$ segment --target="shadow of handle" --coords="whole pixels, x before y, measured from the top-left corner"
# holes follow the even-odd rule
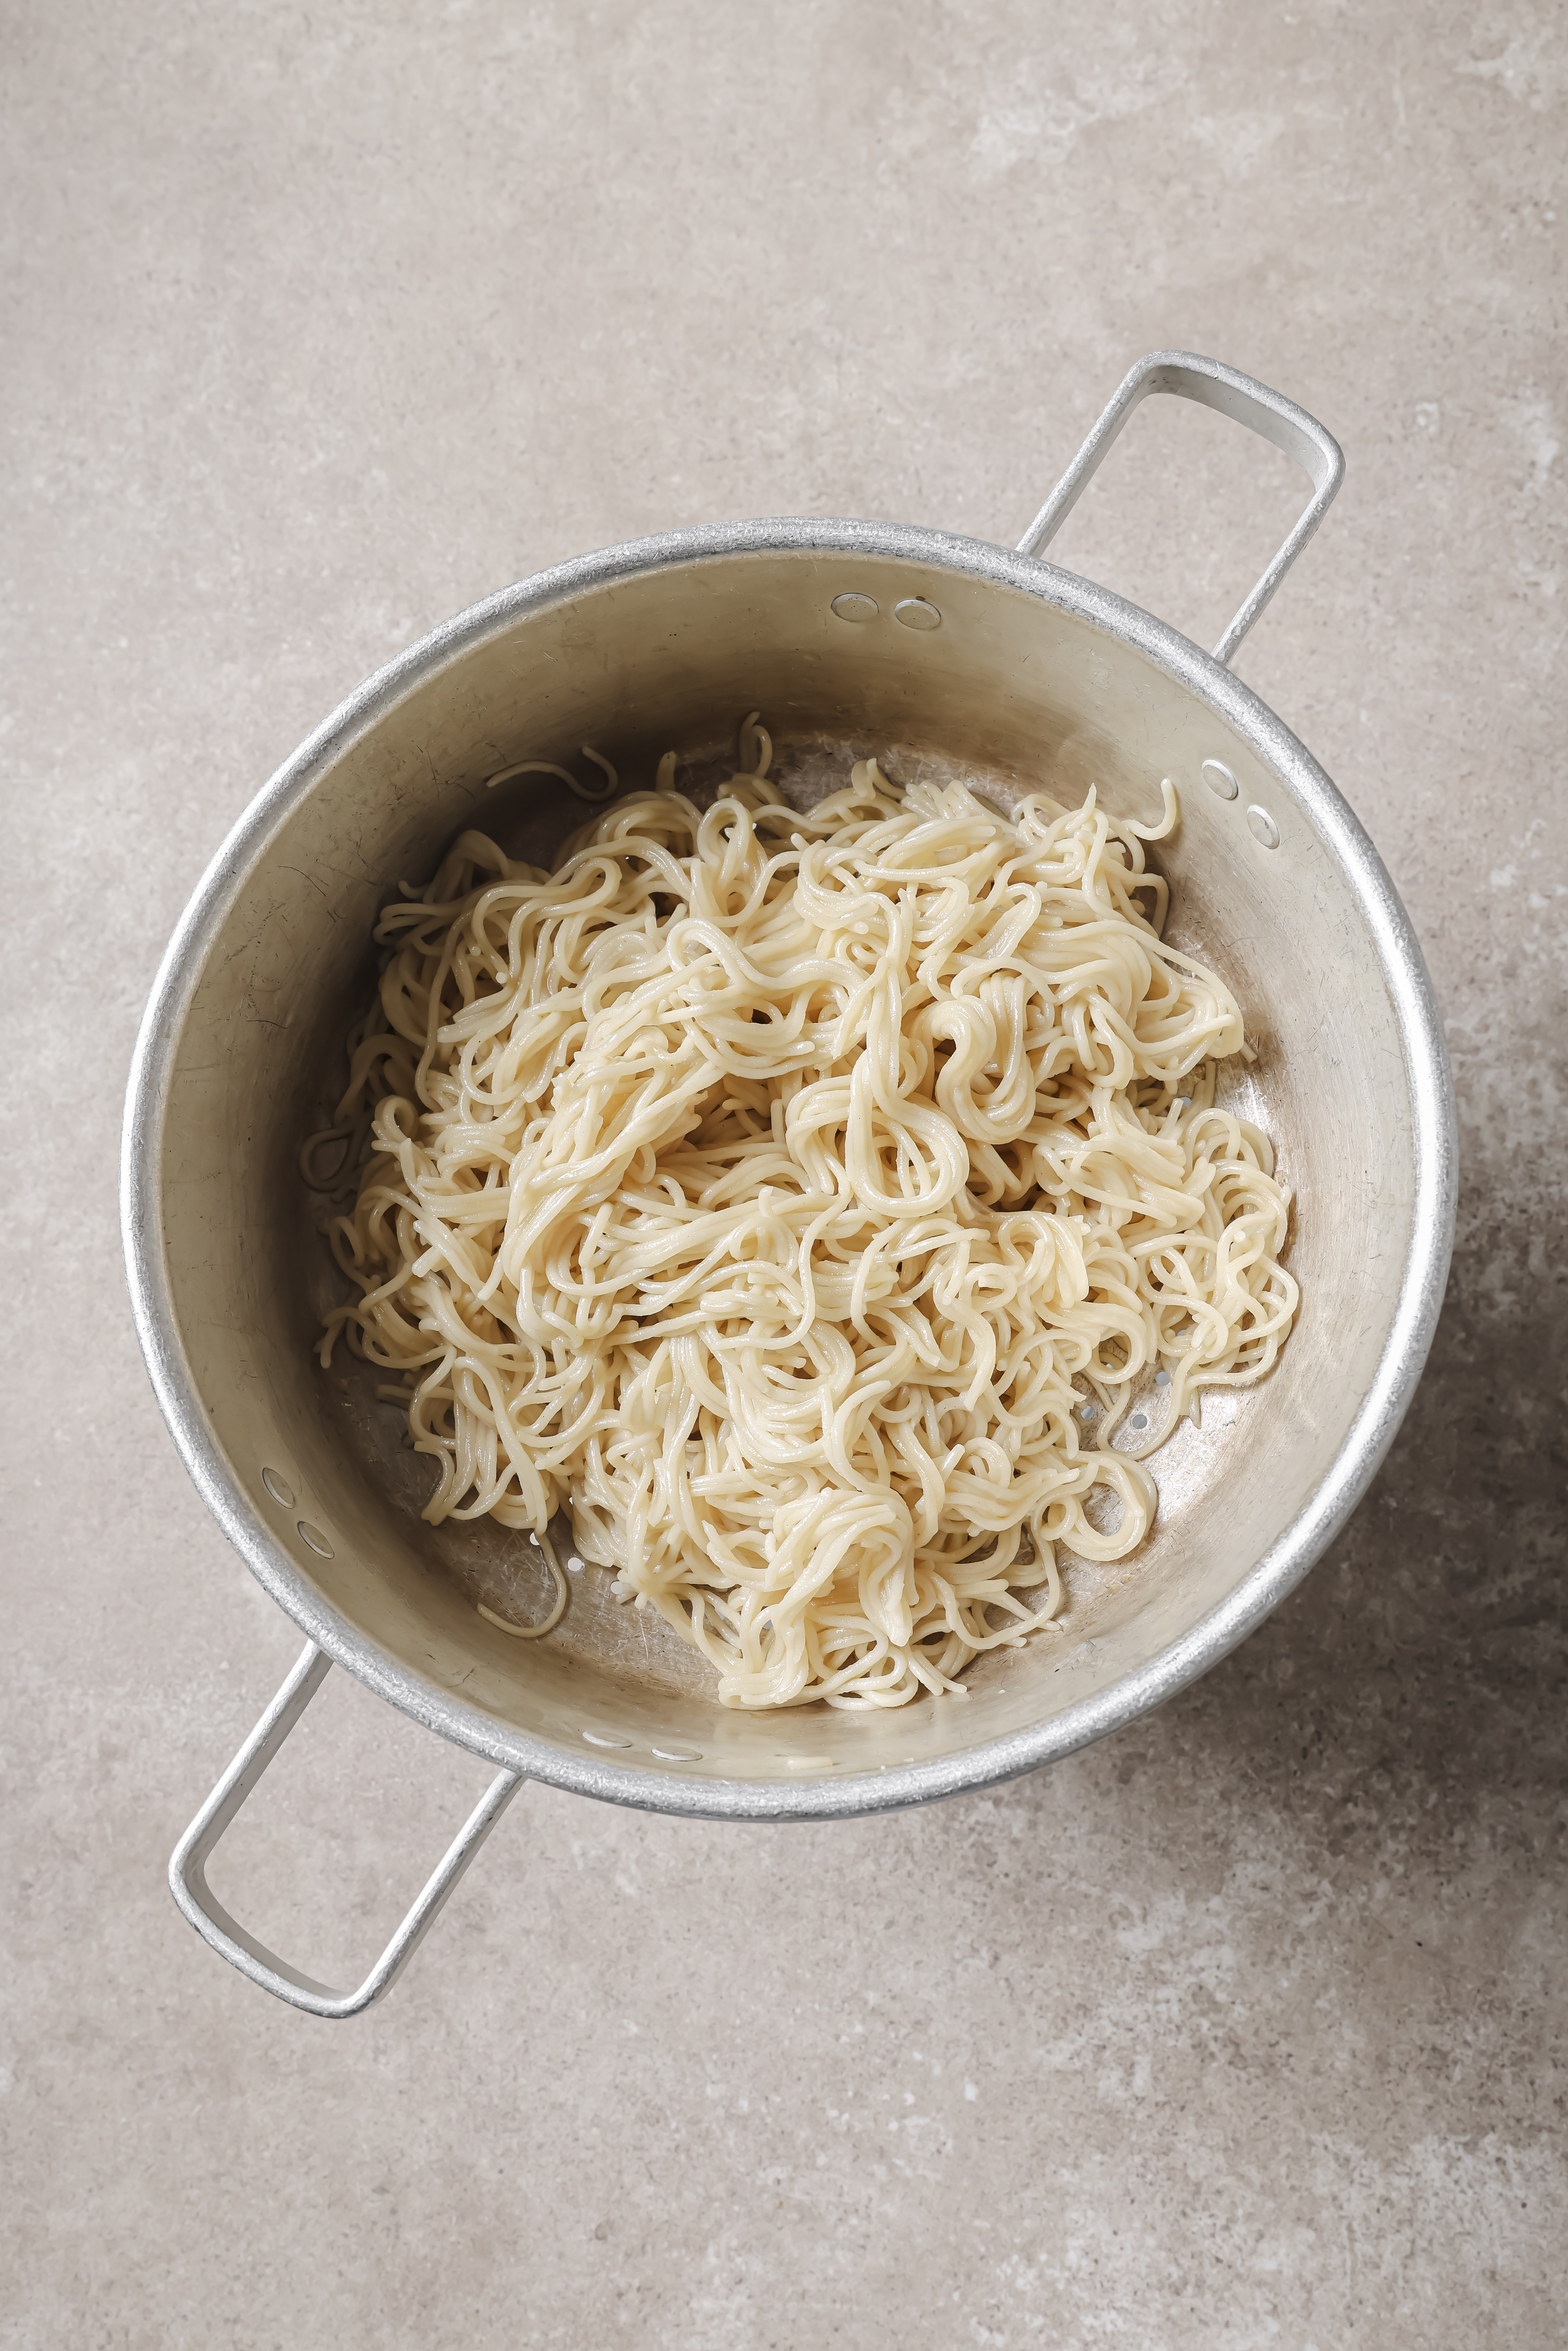
[[[504,1771],[497,1775],[446,1852],[369,1974],[353,1991],[339,1991],[310,1978],[271,1952],[225,1911],[206,1885],[204,1865],[324,1680],[331,1661],[324,1652],[308,1643],[288,1678],[179,1843],[170,1863],[170,1886],[181,1912],[206,1942],[253,1982],[288,2003],[319,2018],[340,2019],[361,2013],[386,1991],[402,1970],[523,1781],[521,1775]]]

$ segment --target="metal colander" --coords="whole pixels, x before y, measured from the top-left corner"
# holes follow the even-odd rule
[[[986,1784],[1047,1763],[1156,1706],[1228,1653],[1303,1575],[1354,1506],[1391,1440],[1418,1377],[1442,1294],[1454,1216],[1453,1105],[1440,1029],[1417,944],[1385,870],[1346,804],[1299,742],[1224,666],[1338,488],[1340,453],[1320,425],[1274,392],[1208,360],[1165,352],[1133,370],[1019,551],[918,528],[794,518],[682,531],[593,554],[515,586],[442,627],[356,692],[260,792],[203,877],[161,967],[134,1057],[124,1139],[123,1214],[133,1311],[159,1400],[193,1476],[233,1542],[309,1643],[291,1679],[180,1844],[170,1874],[181,1908],[214,1946],[276,1994],[324,2016],[354,2013],[389,1985],[522,1779],[664,1812],[733,1819],[817,1819],[888,1809]],[[1172,941],[1218,964],[1240,1000],[1258,1057],[1231,1094],[1272,1136],[1298,1207],[1290,1259],[1304,1303],[1281,1364],[1259,1389],[1214,1401],[1154,1459],[1162,1508],[1149,1541],[1113,1569],[1071,1565],[1064,1628],[976,1659],[965,1695],[882,1712],[722,1710],[703,1662],[648,1612],[623,1608],[600,1573],[574,1575],[567,1615],[547,1640],[514,1642],[477,1614],[476,1600],[526,1623],[551,1589],[538,1552],[491,1524],[428,1527],[419,1515],[429,1477],[357,1364],[324,1374],[312,1353],[320,1306],[341,1294],[296,1155],[342,1086],[342,1038],[374,979],[371,934],[381,905],[472,822],[539,862],[584,812],[564,785],[535,774],[487,793],[486,778],[525,758],[572,766],[588,742],[640,781],[666,748],[717,762],[754,707],[774,733],[776,779],[804,804],[870,751],[899,779],[958,772],[1001,806],[1043,781],[1062,800],[1094,784],[1118,816],[1155,819],[1164,776],[1179,786],[1183,823],[1157,853],[1173,887]],[[348,1993],[317,1984],[258,1945],[211,1896],[204,1863],[333,1660],[426,1726],[498,1765],[499,1775],[366,1981]],[[1300,456],[1315,483],[1312,504],[1212,656],[1117,596],[1036,559],[1138,400],[1156,389],[1206,401]]]

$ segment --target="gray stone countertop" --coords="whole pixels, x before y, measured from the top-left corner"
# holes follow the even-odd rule
[[[23,5],[6,30],[6,640],[8,1385],[0,2340],[5,2346],[629,2346],[715,2351],[814,2346],[1551,2346],[1563,2340],[1563,1881],[1564,597],[1563,222],[1568,39],[1551,7],[814,0],[793,9],[603,5]],[[1042,1776],[924,1813],[792,1832],[681,1824],[525,1790],[399,1990],[357,2025],[322,2026],[265,2000],[198,1943],[163,1889],[170,1845],[297,1654],[298,1636],[227,1552],[163,1433],[137,1353],[120,1271],[113,1163],[126,1061],[157,956],[204,862],[266,776],[358,679],[456,608],[545,563],[649,529],[749,513],[862,513],[1015,539],[1126,364],[1162,344],[1213,352],[1301,400],[1343,441],[1348,486],[1237,667],[1321,758],[1371,830],[1427,946],[1459,1082],[1465,1182],[1450,1294],[1427,1374],[1394,1453],[1342,1541],[1249,1644],[1166,1711]],[[345,1980],[386,1931],[485,1775],[337,1676],[214,1869],[259,1929]],[[1209,642],[1277,539],[1298,495],[1288,468],[1208,414],[1168,402],[1145,411],[1055,551]]]

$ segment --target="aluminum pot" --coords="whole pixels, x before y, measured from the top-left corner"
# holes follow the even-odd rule
[[[195,1482],[241,1555],[308,1640],[291,1678],[183,1839],[170,1868],[175,1899],[206,1940],[273,1993],[320,2016],[350,2015],[387,1989],[523,1779],[655,1811],[732,1820],[825,1820],[911,1804],[1030,1771],[1151,1710],[1226,1655],[1301,1579],[1354,1509],[1392,1439],[1417,1380],[1442,1297],[1455,1207],[1454,1109],[1440,1028],[1417,943],[1376,852],[1325,773],[1225,664],[1335,494],[1343,465],[1331,436],[1291,402],[1213,360],[1167,351],[1134,368],[1018,551],[916,528],[791,518],[679,531],[585,557],[506,590],[434,632],[353,694],[259,793],[202,878],[160,968],[136,1049],[124,1129],[122,1213],[133,1313],[158,1399]],[[1003,802],[1044,779],[1059,799],[1095,783],[1116,814],[1152,818],[1166,775],[1180,788],[1182,825],[1159,852],[1173,886],[1172,938],[1216,961],[1239,998],[1257,1059],[1233,1085],[1274,1138],[1297,1205],[1291,1259],[1304,1302],[1282,1361],[1262,1386],[1218,1405],[1155,1458],[1162,1506],[1149,1541],[1114,1570],[1071,1570],[1064,1626],[973,1664],[967,1693],[889,1712],[747,1714],[718,1708],[703,1662],[590,1572],[549,1639],[516,1642],[477,1613],[476,1598],[521,1622],[549,1587],[536,1553],[488,1524],[429,1528],[419,1516],[422,1469],[355,1367],[323,1374],[311,1352],[320,1307],[338,1292],[296,1155],[341,1085],[343,1035],[372,981],[371,926],[402,876],[427,874],[455,831],[477,821],[538,861],[584,815],[569,790],[536,776],[487,795],[487,778],[526,758],[570,765],[588,743],[640,782],[666,748],[715,758],[756,707],[773,729],[784,788],[808,799],[853,751],[883,754],[895,778],[962,771]],[[211,1896],[204,1861],[334,1660],[430,1729],[495,1762],[499,1773],[365,1982],[342,1993],[266,1951]],[[1314,482],[1311,505],[1212,655],[1119,597],[1037,559],[1138,401],[1156,390],[1204,401],[1299,456]]]

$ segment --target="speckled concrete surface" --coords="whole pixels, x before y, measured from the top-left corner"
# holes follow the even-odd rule
[[[54,5],[6,11],[6,762],[9,1057],[4,2190],[0,2341],[8,2346],[1552,2346],[1563,2338],[1562,1425],[1563,775],[1562,225],[1568,43],[1551,6],[962,5]],[[1343,437],[1351,470],[1341,505],[1237,665],[1318,753],[1370,825],[1427,946],[1461,1085],[1466,1182],[1454,1281],[1430,1369],[1395,1455],[1338,1549],[1242,1652],[1161,1716],[1038,1779],[913,1816],[785,1833],[678,1825],[526,1791],[400,1990],[357,2026],[321,2027],[256,1994],[183,1927],[162,1883],[169,1845],[298,1646],[208,1522],[156,1417],[122,1301],[112,1176],[119,1101],[135,1020],[162,942],[206,857],[269,769],[369,668],[466,601],[559,557],[667,524],[751,512],[863,512],[1015,538],[1128,360],[1167,342],[1214,351],[1301,398]],[[220,1890],[327,1973],[369,1955],[483,1775],[338,1677],[214,1867]],[[1060,554],[1210,636],[1276,537],[1294,486],[1210,417],[1145,411]]]

